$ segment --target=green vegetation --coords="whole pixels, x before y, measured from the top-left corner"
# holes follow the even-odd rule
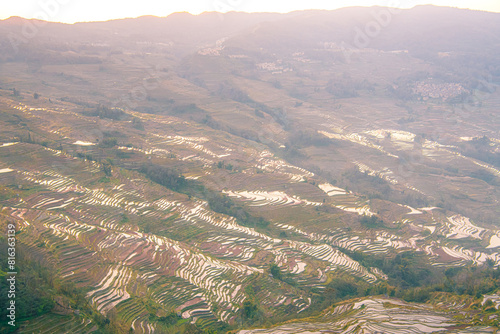
[[[273,262],[270,266],[270,271],[272,276],[277,279],[282,280],[282,274],[280,268],[274,263]]]
[[[273,262],[273,263],[270,264],[269,271],[273,278],[274,278],[295,287],[298,285],[292,274],[287,272],[283,273],[277,264]]]
[[[99,105],[93,109],[89,111],[85,111],[84,114],[90,116],[96,116],[100,118],[103,118],[115,120],[120,120],[126,115],[123,110],[116,108],[109,108],[105,106],[101,105]]]
[[[368,228],[380,228],[384,226],[384,224],[382,220],[380,220],[380,218],[374,215],[372,216],[363,215],[360,220],[360,223],[364,226]]]
[[[383,199],[415,207],[425,207],[431,205],[429,199],[416,192],[406,191],[403,193],[394,189],[389,182],[378,176],[370,175],[366,172],[361,172],[357,166],[355,166],[343,172],[338,184],[341,188],[347,188],[351,191],[367,194],[368,197],[374,199]]]
[[[103,138],[102,141],[99,142],[99,147],[104,148],[111,148],[117,146],[118,142],[117,138],[112,137],[110,138]]]
[[[132,126],[133,128],[138,130],[143,131],[145,130],[143,122],[138,118],[134,117],[132,120]]]
[[[166,315],[160,317],[154,315],[150,313],[149,320],[150,321],[156,324],[156,331],[162,333],[199,334],[207,334],[212,333],[216,334],[218,332],[205,329],[207,330],[199,329],[196,325],[190,324],[188,319],[182,319],[176,312],[171,312]]]
[[[25,320],[30,319],[42,315],[51,311],[55,304],[52,298],[53,294],[50,290],[53,277],[51,271],[44,268],[39,264],[33,264],[26,261],[19,261],[22,268],[18,266],[16,269],[19,273],[16,277],[16,325]],[[7,279],[8,277],[5,272],[0,272],[0,293],[2,293],[2,300],[0,314],[2,320],[0,330],[7,332],[13,332],[17,327],[12,327],[6,324],[7,320],[8,308],[9,299],[6,298],[8,294],[9,288]],[[6,248],[2,247],[1,250],[7,253]],[[60,293],[66,292],[61,287]]]
[[[50,265],[41,262],[23,249],[22,249],[18,243],[16,255],[16,295],[15,299],[16,305],[16,327],[9,326],[3,319],[6,319],[8,299],[4,297],[0,298],[1,304],[0,316],[3,318],[0,324],[0,331],[7,333],[14,332],[23,321],[35,318],[53,311],[54,307],[64,310],[65,313],[72,313],[76,310],[79,310],[80,317],[84,318],[91,319],[99,326],[103,334],[108,333],[116,333],[115,326],[100,314],[95,312],[91,307],[85,297],[85,290],[76,288],[74,284],[63,280],[57,276],[55,269]],[[7,292],[9,288],[6,273],[0,271],[0,292],[3,296],[7,296]],[[0,250],[7,255],[7,246],[5,238],[0,238]]]
[[[187,114],[200,113],[206,113],[206,111],[200,108],[196,105],[196,104],[192,103],[191,104],[179,105],[174,106],[172,109],[172,114],[177,115]]]
[[[148,176],[151,180],[172,190],[191,196],[206,200],[211,210],[215,212],[225,214],[236,218],[239,224],[250,227],[265,229],[270,223],[261,217],[254,217],[241,206],[237,205],[234,201],[227,196],[218,192],[205,187],[203,184],[195,180],[186,180],[184,176],[178,171],[168,167],[150,164],[151,165],[145,165],[141,168],[141,172]]]
[[[151,180],[157,183],[175,191],[182,192],[186,187],[188,183],[184,176],[180,174],[180,172],[174,169],[168,167],[157,165],[149,164],[151,165],[145,165],[141,168],[141,172],[148,176]]]
[[[253,102],[246,93],[245,93],[234,85],[227,81],[223,81],[225,82],[220,83],[218,88],[217,93],[220,97],[225,98],[231,99],[238,102],[245,103]]]
[[[249,227],[253,227],[263,229],[267,228],[270,223],[261,217],[255,217],[248,213],[242,206],[236,205],[234,201],[227,196],[209,191],[205,191],[205,198],[207,199],[210,209],[216,212],[228,215],[233,217],[237,219],[238,223],[245,226]]]
[[[295,130],[297,131],[290,132],[286,146],[292,149],[298,149],[311,146],[315,146],[320,147],[327,146],[333,143],[333,141],[327,137],[313,130]]]
[[[492,142],[487,136],[475,138],[470,141],[466,141],[459,144],[460,152],[464,155],[480,160],[497,167],[500,167],[500,153],[493,151],[491,146]]]

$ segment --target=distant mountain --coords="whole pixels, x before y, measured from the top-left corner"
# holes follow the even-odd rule
[[[11,41],[22,41],[30,44],[43,42],[62,43],[71,44],[84,42],[96,44],[103,43],[126,48],[135,47],[135,43],[142,42],[152,42],[175,43],[189,52],[205,43],[212,43],[220,39],[230,37],[248,28],[265,21],[274,21],[280,18],[282,14],[265,13],[253,14],[235,12],[224,14],[211,12],[201,14],[196,16],[188,13],[175,13],[165,17],[147,16],[131,19],[122,19],[103,22],[91,22],[71,24],[65,24],[26,19],[15,17],[0,21],[0,37],[3,53],[8,52]]]
[[[339,48],[343,47],[347,49],[373,48],[388,51],[407,50],[412,54],[421,56],[441,52],[449,52],[475,54],[480,51],[496,58],[500,51],[500,14],[444,7],[428,6],[418,6],[408,10],[398,10],[379,7],[353,7],[330,11],[306,11],[279,21],[265,22],[229,40],[227,44],[245,48],[262,48],[274,52],[285,52],[307,48],[320,48],[325,43],[335,43]]]
[[[454,56],[472,57],[471,64],[477,64],[478,56],[483,66],[497,66],[500,52],[500,14],[436,6],[418,6],[408,10],[399,10],[380,7],[353,7],[330,11],[320,10],[298,11],[286,14],[229,12],[224,14],[212,12],[195,15],[187,13],[175,13],[165,17],[146,16],[130,19],[70,24],[50,23],[13,17],[0,22],[0,36],[1,54],[5,57],[12,54],[12,44],[31,48],[41,42],[53,44],[62,43],[67,46],[77,43],[85,43],[112,45],[124,49],[135,48],[137,43],[172,43],[176,54],[184,55],[204,45],[214,44],[217,40],[228,39],[224,46],[250,50],[265,50],[271,53],[287,53],[295,50],[314,49],[335,46],[345,50],[370,48],[388,51],[407,50],[413,55],[425,58],[433,58],[439,53],[448,53]]]

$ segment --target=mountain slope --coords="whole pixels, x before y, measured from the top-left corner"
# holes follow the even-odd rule
[[[491,332],[497,324],[500,278],[499,208],[500,147],[497,80],[498,14],[425,6],[399,12],[366,47],[355,47],[356,27],[363,28],[375,19],[372,14],[390,10],[379,7],[275,14],[208,13],[197,16],[182,13],[163,18],[152,17],[70,25],[48,23],[32,38],[12,47],[9,38],[30,21],[17,18],[1,21],[0,82],[0,223],[15,223],[20,253],[30,270],[21,279],[33,276],[46,288],[36,319],[19,318],[24,331],[60,332],[77,331],[187,333],[219,332],[392,331],[402,323],[414,329]],[[343,40],[354,48],[342,49]],[[51,274],[35,268],[49,267]]]

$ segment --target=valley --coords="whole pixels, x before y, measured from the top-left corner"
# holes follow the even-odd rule
[[[498,327],[500,279],[500,187],[500,157],[498,66],[495,50],[500,44],[495,38],[490,50],[475,66],[464,66],[459,41],[449,43],[446,50],[434,50],[440,36],[427,39],[429,55],[421,55],[405,44],[398,30],[399,18],[368,48],[351,53],[348,62],[339,44],[346,33],[326,34],[330,31],[348,31],[368,13],[359,7],[357,14],[336,22],[343,10],[280,14],[227,13],[223,21],[213,12],[174,21],[178,15],[67,25],[47,24],[34,41],[13,52],[3,36],[0,53],[0,225],[15,224],[20,280],[25,292],[20,303],[27,306],[19,321],[19,333],[329,333],[411,333],[447,331],[453,333],[495,333]],[[403,11],[403,16],[420,17],[419,11],[438,12],[448,9],[450,17],[468,16],[468,22],[484,21],[498,31],[497,14],[425,6]],[[174,33],[173,27],[189,26],[194,20],[211,27],[195,38]],[[19,30],[24,21],[0,20],[0,31],[6,36]],[[450,63],[443,63],[438,52],[449,52]],[[267,31],[277,25],[274,43]],[[289,37],[300,24],[308,28]],[[325,32],[319,33],[315,24],[325,24]],[[416,29],[424,30],[425,22],[416,22]],[[481,35],[482,25],[470,34]],[[7,244],[0,238],[2,253]]]

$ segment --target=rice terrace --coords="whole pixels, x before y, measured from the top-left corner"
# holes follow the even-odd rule
[[[165,333],[169,334],[416,333],[498,333],[500,315],[500,10],[479,10],[421,5],[411,8],[363,7],[253,10],[242,0],[199,13],[178,12],[141,14],[63,22],[80,1],[65,8],[59,0],[56,15],[45,19],[14,16],[0,20],[0,287],[1,333]],[[27,27],[37,28],[28,36]]]

